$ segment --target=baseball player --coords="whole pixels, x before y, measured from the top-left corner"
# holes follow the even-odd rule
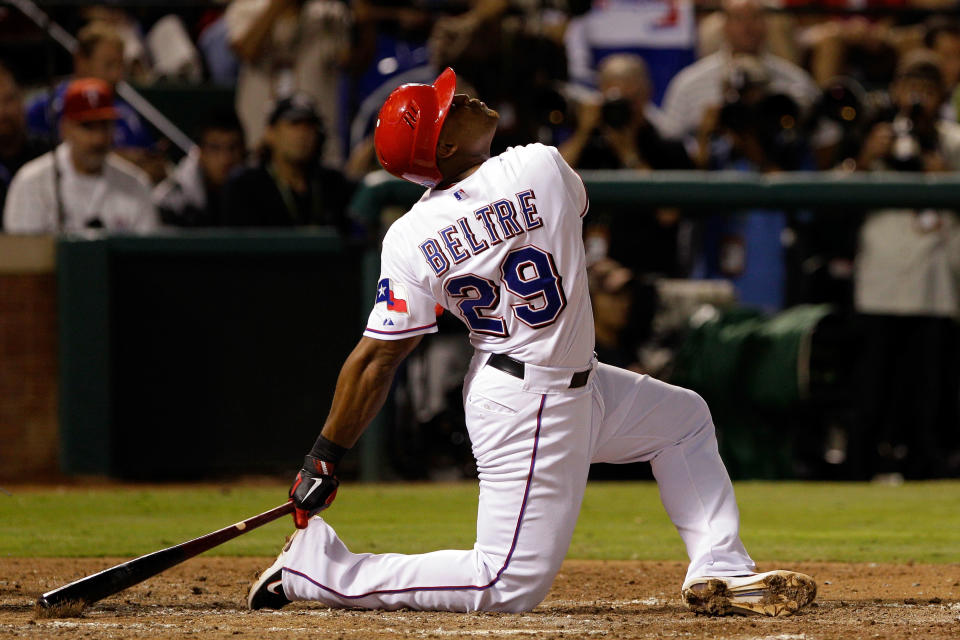
[[[713,424],[706,403],[694,392],[597,362],[581,229],[589,201],[582,181],[553,148],[537,144],[512,148],[491,159],[489,150],[500,116],[479,100],[455,94],[455,74],[448,67],[432,85],[406,84],[393,91],[380,111],[374,138],[379,161],[390,173],[428,188],[422,198],[388,230],[383,242],[381,276],[363,337],[342,367],[328,419],[290,490],[297,529],[273,564],[252,584],[247,601],[250,609],[279,608],[294,600],[317,600],[330,606],[381,609],[520,612],[532,609],[545,597],[569,547],[591,463],[650,461],[667,511],[683,539],[691,562],[681,592],[687,606],[699,613],[789,615],[814,600],[817,586],[809,576],[787,571],[757,572],[739,537],[739,517],[732,486],[718,453]],[[480,485],[476,543],[471,550],[447,550],[417,555],[352,553],[317,513],[329,506],[337,492],[336,466],[383,404],[397,367],[425,335],[437,331],[436,316],[442,306],[466,323],[475,352],[464,383],[465,417],[477,464]]]

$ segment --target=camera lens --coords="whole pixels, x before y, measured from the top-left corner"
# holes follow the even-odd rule
[[[602,106],[601,112],[601,116],[604,123],[614,129],[620,129],[626,126],[631,121],[632,115],[630,103],[626,98],[616,98],[605,101]]]

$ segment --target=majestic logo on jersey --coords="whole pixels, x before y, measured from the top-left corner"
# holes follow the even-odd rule
[[[388,311],[405,314],[409,313],[408,312],[405,288],[399,283],[393,282],[388,278],[383,278],[378,284],[376,302],[377,305],[383,304]]]

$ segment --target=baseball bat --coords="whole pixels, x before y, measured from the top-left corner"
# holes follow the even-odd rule
[[[70,603],[81,603],[86,606],[141,582],[166,570],[184,561],[256,528],[293,512],[294,506],[292,500],[270,510],[227,527],[171,547],[150,553],[77,580],[41,595],[37,603],[40,607],[47,608]]]

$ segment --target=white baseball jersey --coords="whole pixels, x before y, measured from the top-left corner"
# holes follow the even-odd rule
[[[594,334],[585,276],[581,221],[588,203],[582,182],[553,148],[537,144],[508,150],[447,190],[431,190],[389,230],[384,242],[382,271],[375,304],[364,335],[384,340],[436,332],[436,303],[452,311],[467,324],[476,351],[464,380],[464,416],[478,470],[479,492],[476,544],[469,550],[442,550],[418,555],[353,553],[322,518],[316,515],[281,555],[283,593],[290,600],[315,600],[336,607],[527,611],[543,600],[563,560],[572,537],[591,463],[650,460],[666,509],[685,542],[691,560],[687,577],[749,574],[755,568],[739,538],[737,509],[731,484],[719,456],[713,426],[706,403],[694,393],[636,373],[597,363],[593,358]],[[487,352],[507,354],[525,363],[520,373],[490,366]]]
[[[590,363],[594,346],[593,317],[588,293],[581,228],[588,201],[583,183],[554,147],[535,144],[512,148],[482,164],[476,172],[446,190],[431,189],[386,233],[375,306],[368,319],[365,336],[389,340],[436,332],[437,304],[457,315],[469,328],[472,345],[478,350],[506,354],[529,364],[560,367],[584,367]]]

